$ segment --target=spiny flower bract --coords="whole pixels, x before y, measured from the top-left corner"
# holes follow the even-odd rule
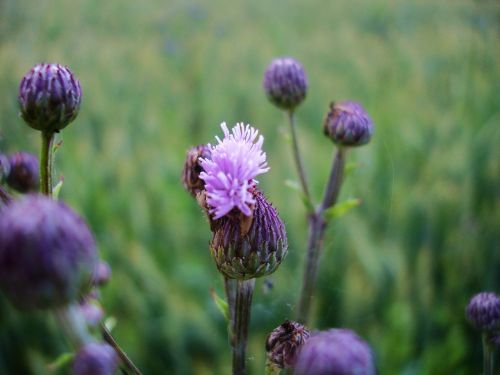
[[[262,135],[258,135],[258,131],[249,125],[238,123],[230,132],[225,123],[220,124],[224,134],[223,140],[216,136],[218,144],[214,146],[210,145],[211,153],[211,159],[200,159],[201,165],[204,170],[199,177],[205,181],[205,187],[210,214],[213,215],[213,219],[219,219],[235,208],[247,217],[252,215],[252,205],[256,202],[249,189],[256,184],[255,177],[269,170],[266,160],[266,154],[261,150],[264,139]]]

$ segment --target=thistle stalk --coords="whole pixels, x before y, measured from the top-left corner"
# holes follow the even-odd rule
[[[255,282],[255,278],[248,280],[237,280],[236,295],[234,314],[232,345],[233,355],[233,375],[246,375],[246,351],[248,335],[248,330],[250,319],[251,304]]]
[[[483,357],[483,375],[493,375],[494,373],[494,355],[493,351],[492,346],[489,341],[489,336],[488,332],[483,332],[482,335]]]
[[[41,133],[42,143],[40,155],[40,185],[41,193],[48,196],[52,196],[52,181],[53,159],[53,152],[52,148],[54,137],[54,132],[50,131],[42,131]]]

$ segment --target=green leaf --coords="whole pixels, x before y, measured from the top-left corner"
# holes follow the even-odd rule
[[[227,321],[229,322],[230,317],[229,316],[229,310],[227,301],[219,296],[215,291],[214,289],[211,289],[211,296],[219,310]]]
[[[60,355],[59,355],[53,362],[47,365],[47,369],[49,372],[53,372],[68,364],[72,361],[74,357],[74,353],[64,353]]]
[[[53,197],[56,201],[58,198],[63,185],[63,178],[61,178],[57,184],[53,187],[52,192]]]
[[[352,208],[354,208],[358,206],[362,203],[362,200],[357,198],[352,198],[354,199],[349,199],[340,203],[338,203],[332,207],[331,207],[324,211],[324,217],[328,220],[335,218],[338,218],[344,215],[349,212]]]
[[[348,176],[349,175],[357,169],[363,166],[362,165],[360,162],[347,162],[344,168],[344,177]]]
[[[285,180],[285,186],[286,186],[294,190],[298,193],[300,198],[306,207],[310,212],[314,211],[314,207],[312,203],[304,193],[301,188],[297,181],[289,180]]]

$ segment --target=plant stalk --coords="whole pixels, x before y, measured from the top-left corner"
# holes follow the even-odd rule
[[[41,135],[42,139],[42,144],[40,156],[40,185],[41,193],[45,195],[52,196],[52,181],[53,159],[53,153],[52,147],[54,139],[54,133],[42,131]]]
[[[335,205],[339,195],[343,178],[343,173],[345,165],[345,149],[339,148],[334,154],[334,159],[332,163],[332,167],[321,205],[314,212],[309,215],[309,233],[303,281],[297,312],[297,320],[302,323],[307,325],[309,322],[311,308],[313,301],[317,280],[320,256],[325,231],[327,224],[324,214],[325,210]]]
[[[141,371],[137,368],[133,362],[121,348],[113,337],[112,335],[105,325],[102,322],[101,326],[101,330],[103,338],[109,345],[113,347],[113,348],[120,358],[120,359],[127,369],[126,374],[129,374],[129,370],[132,375],[142,375]]]
[[[246,375],[246,351],[252,298],[255,283],[255,279],[251,279],[249,280],[237,280],[236,298],[235,303],[232,344],[233,356],[233,375]]]
[[[237,293],[237,287],[238,283],[237,280],[228,278],[224,275],[224,282],[227,301],[228,305],[229,321],[228,326],[229,332],[229,336],[232,340],[234,330],[235,314],[236,297]]]
[[[494,354],[491,345],[489,342],[489,334],[485,332],[482,333],[483,356],[483,375],[493,375],[494,373]]]

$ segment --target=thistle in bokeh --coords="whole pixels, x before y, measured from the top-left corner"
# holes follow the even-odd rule
[[[90,343],[80,349],[74,358],[72,366],[73,375],[110,375],[114,374],[118,364],[118,358],[114,349],[110,346],[106,344]]]
[[[355,333],[347,329],[331,329],[312,335],[303,346],[299,352],[294,369],[294,375],[375,375],[376,373],[372,352],[368,344]]]
[[[25,152],[18,152],[9,156],[8,163],[10,168],[6,180],[7,184],[13,189],[22,193],[34,192],[38,191],[40,184],[40,180],[39,163],[38,159],[35,155]]]
[[[469,321],[478,329],[482,331],[490,332],[496,329],[500,329],[500,297],[491,292],[481,292],[472,297],[466,309],[466,315]]]
[[[369,142],[373,133],[373,122],[362,106],[358,103],[350,101],[331,103],[330,110],[327,115],[324,122],[324,134],[337,144],[343,146],[360,146]]]
[[[82,94],[80,84],[72,72],[68,67],[52,63],[42,63],[34,66],[23,78],[20,84],[18,97],[21,115],[28,125],[34,129],[46,132],[56,132],[62,129],[75,119],[78,113],[80,107]]]
[[[286,320],[285,322],[273,330],[267,337],[265,346],[267,354],[268,361],[280,369],[287,369],[292,368],[296,361],[298,351],[303,346],[310,336],[309,330],[301,324],[293,321]]]
[[[298,61],[290,57],[280,57],[272,60],[264,74],[263,83],[263,87],[267,97],[272,103],[281,109],[286,110],[293,110],[305,99],[308,86],[308,80],[304,69]]]
[[[76,300],[91,287],[91,278],[97,259],[96,247],[92,234],[82,218],[64,204],[43,196],[33,195],[15,201],[4,209],[0,218],[0,287],[13,305],[20,309],[27,310],[39,308],[55,308],[62,307]]]

